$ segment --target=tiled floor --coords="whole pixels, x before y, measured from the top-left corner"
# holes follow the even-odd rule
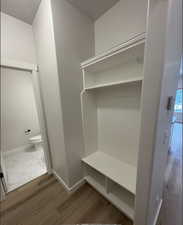
[[[40,146],[37,150],[33,147],[24,151],[16,152],[9,154],[5,156],[5,167],[7,175],[7,185],[8,191],[11,191],[44,174],[47,172],[46,167],[44,156],[43,148]]]

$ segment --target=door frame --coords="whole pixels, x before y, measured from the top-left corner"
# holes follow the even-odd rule
[[[39,122],[40,126],[41,133],[43,138],[43,144],[45,160],[47,170],[48,174],[51,174],[52,172],[51,160],[51,156],[50,152],[48,135],[47,130],[46,121],[46,117],[44,109],[44,106],[42,98],[40,83],[39,78],[38,66],[36,64],[32,64],[21,61],[18,61],[6,59],[1,58],[1,62],[0,65],[1,67],[13,69],[26,71],[29,72],[30,75],[32,79],[34,92],[35,96],[37,109]],[[7,176],[6,171],[3,170],[3,172],[5,177],[5,181],[7,181]],[[3,166],[3,156],[1,153],[1,160]]]

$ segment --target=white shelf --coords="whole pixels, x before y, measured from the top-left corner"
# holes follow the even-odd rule
[[[138,151],[140,119],[140,110],[141,95],[143,76],[144,52],[145,42],[145,33],[141,33],[128,41],[86,61],[81,64],[81,68],[83,73],[83,90],[81,95],[83,127],[84,131],[85,151],[86,157],[82,159],[85,171],[85,180],[131,219],[134,220],[136,189],[137,169],[136,165],[138,156]]]
[[[134,220],[134,206],[133,206],[129,204],[125,201],[123,201],[117,197],[112,193],[107,193],[104,187],[93,178],[90,176],[86,176],[85,179],[87,182],[101,194],[113,204],[120,210],[128,217],[132,220]],[[123,196],[124,198],[126,197],[124,196]]]
[[[86,87],[85,90],[90,90],[102,88],[107,87],[119,85],[124,84],[135,82],[142,81],[143,79],[143,77],[136,77],[136,78],[124,80],[115,82],[108,83],[102,84],[94,85],[90,87]]]
[[[105,195],[106,192],[104,187],[93,178],[90,176],[86,176],[85,179],[90,185],[96,189],[103,195]]]
[[[104,153],[100,152],[96,152],[85,158],[82,161],[93,168],[101,173],[124,188],[135,195],[136,193],[136,184],[137,168],[133,166],[114,158]]]
[[[134,220],[134,207],[129,206],[129,205],[122,201],[117,197],[111,193],[107,196],[107,199],[111,202],[119,209],[128,217],[132,220]]]
[[[123,43],[122,44],[111,49],[110,50],[103,53],[99,55],[94,57],[87,60],[82,63],[81,64],[81,68],[83,69],[96,63],[104,60],[105,59],[109,58],[120,53],[140,44],[145,43],[145,39],[146,35],[145,33],[141,33],[128,41]]]

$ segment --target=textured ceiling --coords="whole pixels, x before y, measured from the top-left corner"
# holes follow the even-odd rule
[[[74,5],[87,15],[94,20],[95,20],[99,17],[105,12],[118,2],[120,0],[66,0],[68,1]]]
[[[39,5],[41,1],[42,0],[1,0],[1,11],[7,14],[15,17],[18,19],[22,20],[27,23],[32,24],[34,17],[37,11]]]

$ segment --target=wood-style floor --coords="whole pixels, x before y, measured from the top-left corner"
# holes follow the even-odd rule
[[[13,192],[8,194],[5,201],[2,202],[0,210],[1,212],[1,225],[50,225],[73,224],[93,223],[94,224],[113,224],[132,225],[132,222],[126,218],[123,214],[105,199],[97,192],[93,188],[87,184],[83,186],[77,191],[70,195],[66,192],[62,186],[53,176],[45,175],[34,181]]]
[[[2,202],[0,206],[1,218],[0,216],[1,225],[50,225],[73,224],[80,224],[87,223],[132,225],[132,222],[125,217],[121,212],[112,205],[90,186],[86,184],[73,194],[69,195],[53,176],[46,175],[39,178],[17,190],[8,194],[5,201]],[[172,150],[168,162],[166,177],[166,182],[164,194],[164,201],[159,224],[164,225],[182,225],[182,166],[182,124],[176,124],[175,127],[174,139],[172,145]]]

